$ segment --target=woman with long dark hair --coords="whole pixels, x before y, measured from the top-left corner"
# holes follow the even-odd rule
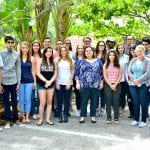
[[[104,64],[103,69],[103,73],[105,82],[104,86],[104,90],[106,102],[106,106],[107,120],[106,124],[110,124],[112,123],[111,106],[113,106],[114,110],[114,118],[115,124],[118,124],[119,122],[119,99],[121,91],[120,80],[121,80],[122,72],[122,68],[120,64],[119,63],[119,59],[117,54],[116,51],[112,50],[110,50],[107,55],[106,63]]]
[[[38,90],[40,98],[40,103],[39,112],[40,116],[39,120],[37,124],[39,126],[41,126],[43,122],[43,116],[45,105],[47,105],[46,110],[46,123],[49,125],[54,125],[54,122],[50,120],[52,108],[52,100],[55,87],[55,81],[57,74],[57,67],[54,62],[53,59],[53,51],[51,47],[48,47],[44,49],[42,59],[38,61],[37,66],[38,85]]]
[[[104,65],[106,58],[106,45],[104,41],[100,40],[99,42],[98,40],[98,44],[97,42],[95,53],[96,51],[96,57],[101,60],[102,64]],[[97,108],[100,116],[103,116],[104,115],[105,105],[104,92],[103,83],[101,88],[100,86],[100,91],[97,103]],[[100,105],[100,111],[99,108],[99,98],[101,102]]]

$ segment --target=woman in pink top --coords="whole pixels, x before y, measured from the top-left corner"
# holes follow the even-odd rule
[[[106,106],[107,120],[106,124],[111,124],[111,117],[112,119],[111,112],[111,106],[113,106],[114,110],[114,118],[115,124],[118,124],[119,122],[119,118],[118,120],[119,114],[119,99],[121,91],[120,81],[122,76],[122,68],[119,63],[119,59],[117,54],[114,50],[110,50],[107,55],[106,63],[104,64],[103,69],[103,73],[105,82],[104,86],[104,90],[106,102]]]

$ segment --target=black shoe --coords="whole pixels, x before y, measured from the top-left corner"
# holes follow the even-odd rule
[[[59,123],[62,123],[63,122],[62,115],[60,115],[59,118]]]
[[[126,118],[133,118],[133,116],[131,115]]]
[[[64,123],[67,123],[68,121],[68,116],[64,115]]]

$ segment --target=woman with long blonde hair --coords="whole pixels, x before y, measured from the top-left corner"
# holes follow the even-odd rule
[[[57,101],[58,108],[58,112],[59,120],[60,123],[64,121],[64,122],[68,122],[68,118],[70,103],[70,98],[72,90],[73,79],[74,71],[74,64],[73,59],[69,56],[69,52],[66,46],[62,46],[59,52],[59,57],[56,61],[57,66],[58,70],[58,72],[56,82],[56,90],[58,103]],[[62,115],[62,104],[64,100],[64,110]]]

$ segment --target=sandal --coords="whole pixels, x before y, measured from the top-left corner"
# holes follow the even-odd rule
[[[40,126],[42,126],[43,122],[42,121],[38,121],[37,125]]]
[[[46,121],[46,124],[50,125],[54,125],[54,122],[52,121]]]

